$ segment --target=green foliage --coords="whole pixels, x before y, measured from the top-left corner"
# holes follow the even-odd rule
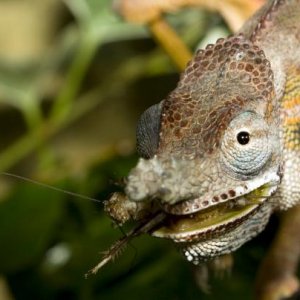
[[[22,184],[17,187],[6,201],[0,204],[0,239],[2,247],[0,247],[0,265],[1,273],[12,273],[23,269],[29,266],[39,259],[49,246],[50,242],[54,238],[54,234],[58,226],[62,216],[62,209],[64,202],[62,197],[56,193],[52,191],[47,192],[35,187],[34,192],[32,187],[27,185]]]

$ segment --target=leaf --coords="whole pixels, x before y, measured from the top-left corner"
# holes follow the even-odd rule
[[[53,238],[55,232],[58,228],[58,223],[61,218],[62,207],[63,203],[62,198],[58,193],[48,190],[46,191],[35,186],[22,184],[18,186],[10,198],[0,204],[0,239],[1,243],[0,252],[0,272],[11,273],[23,269],[39,259],[39,258],[46,249]]]

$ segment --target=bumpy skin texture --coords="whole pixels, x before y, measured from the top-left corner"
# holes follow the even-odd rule
[[[300,200],[300,115],[300,0],[270,1],[247,22],[237,35],[219,40],[213,45],[208,45],[205,50],[199,50],[187,67],[174,91],[159,105],[159,109],[152,109],[152,122],[145,122],[149,114],[141,118],[138,132],[143,136],[147,136],[147,140],[139,145],[139,151],[142,157],[129,175],[126,190],[128,200],[146,204],[152,201],[159,204],[160,208],[167,214],[166,221],[153,231],[153,235],[172,239],[182,246],[182,251],[188,260],[196,264],[206,259],[232,252],[263,230],[272,212],[279,209],[284,210],[298,204]],[[299,238],[293,241],[300,244]]]
[[[273,187],[268,196],[278,189],[277,194],[269,199],[260,199],[263,204],[247,217],[237,215],[234,228],[231,221],[216,228],[209,228],[210,236],[199,235],[199,243],[193,238],[192,242],[189,233],[177,239],[175,234],[153,233],[157,236],[171,238],[176,241],[191,243],[184,245],[184,254],[196,264],[202,259],[228,253],[236,249],[263,229],[272,211],[278,208],[285,209],[299,202],[300,186],[299,179],[291,178],[299,166],[299,150],[296,146],[299,128],[299,109],[297,105],[298,87],[297,66],[300,54],[290,50],[299,47],[299,25],[296,21],[300,16],[299,1],[271,1],[254,16],[237,35],[224,39],[220,39],[213,45],[208,45],[205,50],[199,50],[182,75],[178,86],[162,103],[161,114],[156,117],[160,122],[158,147],[151,159],[141,159],[135,169],[130,173],[126,190],[129,199],[136,201],[144,201],[155,198],[162,204],[162,208],[171,215],[188,215],[220,205],[241,197],[267,184]],[[239,145],[236,136],[243,131],[250,133],[250,142],[246,145]],[[289,75],[291,65],[295,65],[293,74]],[[265,207],[269,208],[267,213],[260,213]],[[260,222],[252,221],[260,215]],[[189,254],[188,248],[195,249]],[[219,237],[222,231],[222,242]],[[175,225],[174,232],[179,229]],[[234,246],[231,244],[234,236]]]

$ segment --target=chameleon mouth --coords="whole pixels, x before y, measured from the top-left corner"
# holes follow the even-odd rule
[[[162,224],[161,224],[151,232],[152,236],[171,239],[176,242],[193,242],[216,237],[229,230],[233,230],[256,213],[262,204],[276,190],[276,186],[273,184],[267,183],[249,193],[226,202],[188,215],[168,215]]]

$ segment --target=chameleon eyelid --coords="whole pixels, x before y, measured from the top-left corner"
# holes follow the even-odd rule
[[[141,116],[138,122],[136,136],[136,146],[138,154],[143,158],[148,159],[152,157],[156,154],[158,148],[159,140],[159,136],[161,119],[162,105],[162,101],[160,103],[153,105],[146,110]]]

